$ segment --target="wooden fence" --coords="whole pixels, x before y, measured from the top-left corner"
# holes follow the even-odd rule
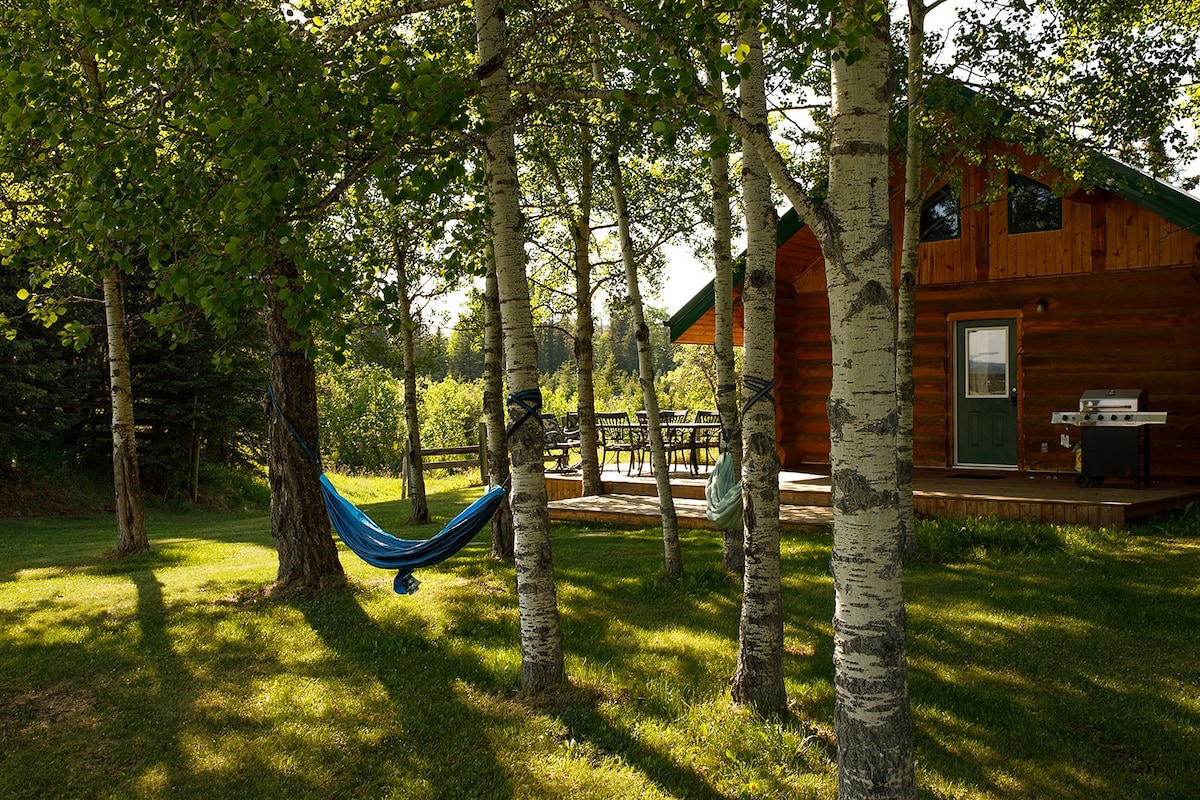
[[[478,468],[480,483],[485,486],[488,482],[488,456],[486,426],[481,422],[477,429],[478,444],[457,447],[422,449],[420,455],[422,470],[437,469],[467,469]],[[411,482],[411,471],[414,464],[413,453],[408,449],[402,462],[403,494],[407,495],[407,488]],[[458,456],[459,458],[444,458],[449,456]]]

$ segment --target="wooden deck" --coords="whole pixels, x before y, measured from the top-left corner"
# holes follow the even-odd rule
[[[1004,519],[1029,520],[1119,528],[1135,520],[1178,509],[1200,498],[1200,485],[1157,485],[1135,491],[1128,481],[1084,489],[1076,488],[1072,474],[978,473],[940,470],[919,472],[914,481],[915,505],[918,515],[952,517],[991,516]],[[582,497],[579,473],[547,474],[551,519],[657,526],[661,519],[653,476],[627,476],[610,468],[603,473],[604,496]],[[807,529],[832,523],[829,476],[812,473],[785,472],[780,475],[781,525],[786,529]],[[672,492],[681,526],[707,528],[715,527],[705,518],[704,477],[694,478],[683,472],[672,472]]]

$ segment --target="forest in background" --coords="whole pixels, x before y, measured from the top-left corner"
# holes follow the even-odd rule
[[[157,335],[147,315],[155,308],[153,290],[132,280],[126,287],[136,385],[135,405],[143,485],[152,496],[164,499],[212,500],[210,489],[227,491],[229,474],[255,478],[265,470],[267,357],[260,314],[248,312],[233,336],[218,337],[198,312],[189,321],[190,339],[175,342]],[[17,336],[0,342],[0,483],[34,484],[61,479],[65,471],[100,484],[111,479],[110,393],[103,344],[96,340],[76,348],[55,330],[20,315],[17,274],[0,271],[0,308],[15,324]],[[407,436],[404,417],[401,356],[394,336],[381,326],[368,326],[350,333],[343,362],[326,356],[320,365],[319,393],[322,455],[330,467],[384,474],[399,473]],[[422,443],[430,448],[475,444],[482,413],[482,315],[471,301],[451,329],[422,324],[417,340]],[[649,310],[657,383],[665,407],[712,407],[714,371],[711,349],[670,344],[662,308]],[[595,337],[597,401],[604,410],[641,409],[635,336],[627,310],[611,309]],[[545,409],[561,417],[577,403],[571,319],[547,319],[537,329]],[[71,312],[86,323],[100,324],[101,305],[78,302]]]

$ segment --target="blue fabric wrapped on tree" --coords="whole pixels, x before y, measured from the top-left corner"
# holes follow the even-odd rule
[[[741,480],[734,474],[732,457],[726,452],[722,452],[718,457],[707,480],[705,489],[706,505],[706,517],[723,530],[736,530],[743,528]]]

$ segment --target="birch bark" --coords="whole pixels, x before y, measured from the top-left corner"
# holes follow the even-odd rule
[[[746,271],[743,286],[744,331],[743,500],[745,535],[745,569],[737,662],[731,686],[733,702],[751,706],[763,714],[783,714],[787,705],[783,674],[783,617],[781,597],[779,508],[779,458],[777,453],[774,397],[775,269],[776,214],[771,198],[770,178],[758,152],[747,142],[743,147],[742,187],[747,225]],[[756,23],[745,27],[741,41],[750,48],[744,63],[751,68],[740,84],[741,115],[752,125],[765,128],[767,120],[762,40]]]
[[[106,323],[111,405],[111,429],[114,484],[118,536],[114,553],[120,556],[132,555],[150,549],[145,523],[145,514],[136,449],[129,334],[119,274],[113,269],[102,278]]]
[[[503,373],[504,369],[503,339],[498,286],[494,256],[489,245],[489,253],[484,296],[485,323],[484,342],[484,390],[483,405],[486,424],[487,448],[489,462],[487,466],[493,485],[502,485],[509,480],[508,446],[505,431],[505,413]],[[491,520],[492,556],[503,561],[512,561],[514,556],[514,537],[512,513],[509,503],[503,503]]]
[[[833,375],[828,410],[831,433],[832,500],[835,514],[832,566],[835,587],[834,656],[840,798],[907,798],[916,796],[905,658],[905,615],[901,585],[904,538],[900,517],[898,492],[895,333],[892,290],[893,239],[889,221],[888,160],[889,69],[888,18],[885,12],[862,40],[866,54],[849,65],[846,58],[833,60],[828,225],[822,240],[830,305]]]
[[[740,475],[742,467],[742,449],[740,420],[738,411],[733,331],[733,281],[731,189],[728,155],[720,145],[726,134],[725,128],[719,124],[712,137],[713,154],[710,159],[714,236],[714,302],[715,324],[714,343],[717,383],[716,402],[721,421],[721,446],[732,457],[734,474]],[[745,568],[744,532],[741,528],[724,531],[723,564],[732,574],[743,575]],[[709,84],[719,101],[723,94],[723,75],[710,73]]]
[[[148,550],[150,546],[145,526],[145,510],[137,456],[128,323],[124,306],[120,273],[114,268],[104,273],[101,280],[105,312],[111,404],[111,429],[114,488],[118,535],[114,553],[119,556],[131,555]],[[94,96],[89,99],[90,110],[102,119],[107,100],[107,91],[94,56],[86,45],[79,49],[81,67]]]
[[[638,350],[639,378],[646,415],[647,431],[662,520],[664,551],[664,570],[669,575],[678,576],[684,572],[679,542],[677,517],[670,486],[669,466],[665,452],[649,336],[638,279],[638,272],[630,230],[629,214],[619,157],[615,151],[609,154],[608,162],[613,186],[613,196],[630,308],[633,319]]]
[[[411,507],[410,524],[424,524],[430,521],[423,470],[416,374],[415,343],[415,322],[412,315],[412,306],[405,254],[398,234],[393,232],[393,256],[397,277],[397,285],[401,319],[400,333],[403,368],[404,401],[407,438],[407,461]]]
[[[896,384],[898,418],[897,441],[897,459],[900,517],[906,552],[915,548],[915,516],[913,495],[914,453],[913,447],[915,386],[913,371],[913,359],[916,321],[916,273],[919,255],[921,213],[924,201],[921,179],[924,161],[923,144],[920,129],[923,107],[924,35],[926,8],[923,0],[908,0],[909,16],[908,44],[909,56],[907,81],[908,123],[905,159],[905,197],[899,283],[897,291]]]
[[[543,467],[544,436],[539,421],[534,418],[540,409],[537,356],[526,272],[525,241],[521,210],[507,70],[505,63],[506,33],[501,0],[480,0],[474,4],[481,85],[486,95],[486,116],[492,128],[483,147],[503,330],[510,422],[508,439],[512,460],[512,500],[515,540],[514,546],[522,652],[521,684],[525,692],[539,694],[556,688],[563,682],[565,672],[550,543],[546,488]]]
[[[599,463],[594,382],[594,327],[592,277],[590,254],[591,230],[591,214],[594,178],[594,163],[590,128],[585,125],[580,147],[581,173],[579,204],[572,231],[574,249],[576,317],[574,349],[576,358],[582,489],[582,496],[598,495],[603,493]]]

